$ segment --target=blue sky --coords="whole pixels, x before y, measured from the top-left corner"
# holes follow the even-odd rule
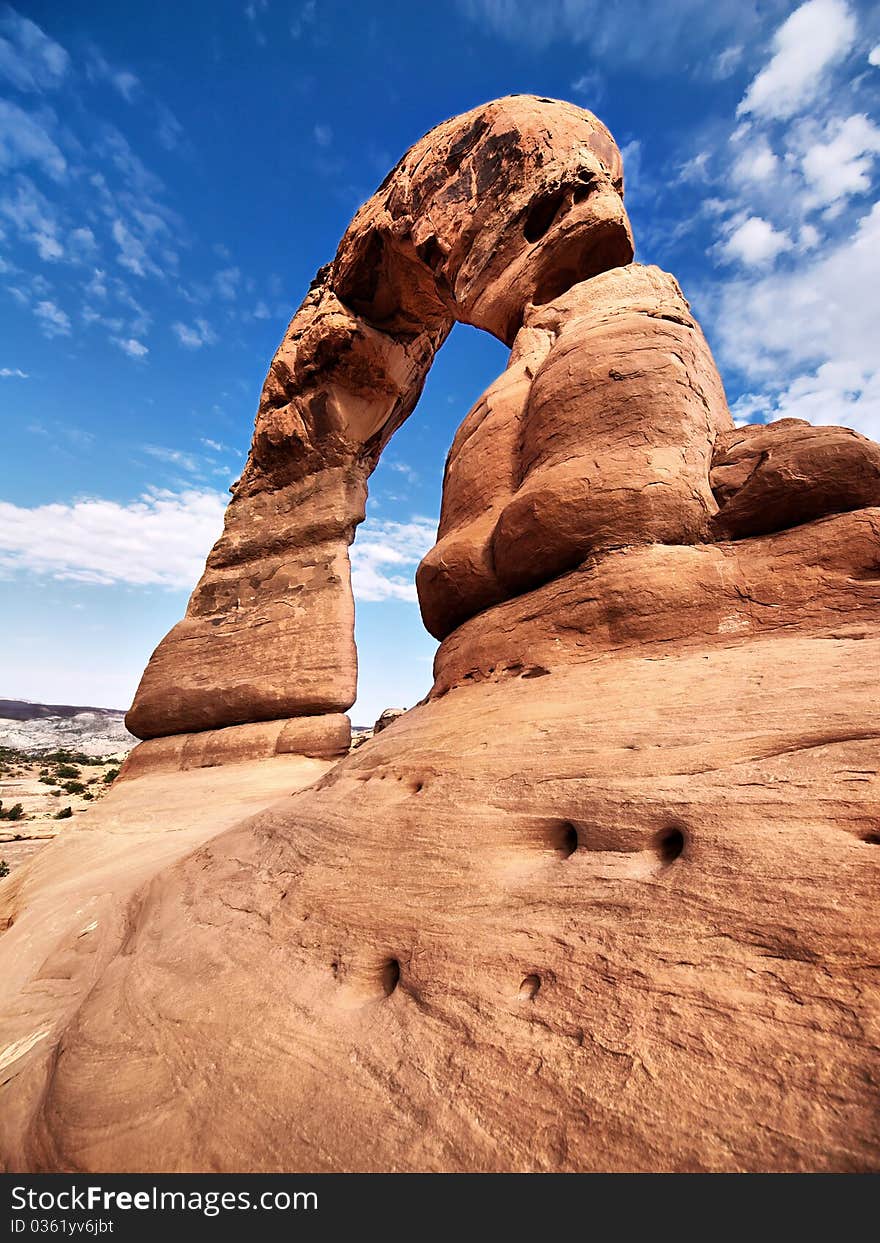
[[[461,0],[435,4],[268,0],[109,5],[81,0],[0,6],[0,587],[3,594],[0,695],[126,707],[152,647],[179,617],[221,523],[226,490],[244,463],[262,378],[287,321],[355,211],[406,148],[436,122],[497,96],[521,91],[569,99],[593,110],[608,124],[622,148],[638,258],[674,271],[704,324],[737,418],[751,422],[789,415],[851,426],[880,439],[880,204],[880,10],[854,0],[626,2],[612,5],[591,0]],[[373,479],[368,515],[353,551],[361,682],[353,720],[368,724],[385,705],[411,705],[428,689],[434,644],[422,629],[412,585],[416,563],[434,540],[444,457],[458,423],[507,358],[499,342],[460,326],[439,356],[418,409],[391,443]]]

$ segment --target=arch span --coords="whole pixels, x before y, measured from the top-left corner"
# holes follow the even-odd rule
[[[632,236],[623,204],[623,171],[619,151],[607,130],[593,115],[567,102],[512,95],[439,125],[409,150],[349,225],[332,263],[320,270],[278,348],[262,391],[249,458],[226,513],[225,524],[181,622],[164,638],[150,660],[126,720],[131,732],[144,739],[243,724],[342,713],[355,701],[357,670],[347,549],[364,514],[366,482],[385,444],[414,408],[433,358],[456,320],[478,326],[511,345],[531,304],[548,304],[576,283],[633,259]],[[427,605],[428,624],[436,631],[435,606]]]

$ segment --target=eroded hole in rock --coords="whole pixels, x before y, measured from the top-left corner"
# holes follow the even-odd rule
[[[553,845],[555,850],[562,858],[567,859],[577,851],[579,844],[579,835],[577,827],[570,822],[563,821],[556,826],[553,832]]]
[[[863,835],[862,839],[865,843],[875,845],[880,845],[880,830],[869,830]]]
[[[397,988],[401,977],[401,970],[399,961],[394,958],[390,958],[383,963],[380,969],[380,983],[383,994],[386,997],[390,996]]]
[[[518,995],[521,1000],[533,1000],[537,995],[541,986],[541,980],[539,974],[528,974],[522,981],[520,986]]]
[[[658,856],[664,864],[670,864],[680,857],[685,847],[685,837],[683,831],[678,827],[672,827],[663,830],[658,837],[656,847]]]
[[[573,193],[573,203],[578,204],[586,199],[593,191],[596,187],[596,179],[591,177],[589,179],[581,173],[582,183],[575,187]]]
[[[537,198],[531,205],[523,227],[523,233],[526,240],[531,243],[535,243],[546,234],[556,217],[566,197],[566,190],[563,188]]]

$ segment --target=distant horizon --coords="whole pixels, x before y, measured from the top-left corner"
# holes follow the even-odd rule
[[[80,712],[96,711],[125,716],[129,708],[118,708],[94,705],[48,703],[43,701],[24,698],[0,695],[0,706],[7,704],[26,704],[34,707],[71,709]],[[358,724],[352,721],[352,730],[363,730],[373,728],[374,722],[363,724]],[[13,720],[16,718],[4,717],[0,710],[0,719]],[[386,705],[386,707],[396,707],[400,705]],[[405,708],[405,712],[411,708]]]

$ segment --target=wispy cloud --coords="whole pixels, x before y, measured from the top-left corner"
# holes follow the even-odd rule
[[[70,59],[65,49],[45,34],[37,24],[8,7],[0,16],[0,78],[4,78],[20,92],[43,92],[58,87],[70,69]]]
[[[43,333],[50,339],[59,336],[69,336],[71,331],[71,322],[69,316],[51,300],[46,299],[38,302],[33,309],[36,316],[40,322]]]
[[[172,323],[172,329],[180,344],[188,349],[196,349],[216,343],[217,337],[210,325],[205,319],[197,318],[193,325],[187,325],[181,322]]]
[[[47,126],[48,114],[32,114],[10,101],[0,99],[0,170],[10,171],[29,164],[36,164],[53,179],[60,180],[67,173],[67,162],[61,150],[51,135]]]
[[[149,352],[148,347],[138,340],[134,338],[124,338],[114,337],[110,339],[125,353],[130,357],[136,359],[143,359]]]
[[[29,378],[27,373],[18,368],[12,368],[4,367],[0,369],[0,378],[13,378],[24,379]]]
[[[698,267],[698,306],[732,394],[741,393],[734,410],[739,419],[761,420],[791,415],[822,423],[847,423],[875,438],[880,437],[880,367],[874,339],[880,312],[880,207],[876,206],[880,134],[869,73],[852,73],[855,56],[867,57],[869,46],[856,8],[845,0],[806,0],[767,34],[763,63],[756,64],[728,118],[708,118],[672,183],[656,179],[643,203],[636,195],[636,217],[643,211],[647,228],[635,231],[658,252],[653,256],[674,270],[688,259],[697,237],[709,234],[708,242],[697,243],[710,260],[709,269]]]
[[[795,115],[822,93],[827,84],[829,70],[847,55],[855,41],[856,21],[844,0],[807,0],[776,31],[773,38],[774,55],[754,79],[737,109],[740,116],[749,114],[766,119],[786,119]]]
[[[689,71],[698,76],[711,76],[713,67],[704,55],[706,46],[736,47],[756,38],[768,11],[778,10],[782,5],[721,4],[714,0],[679,0],[674,4],[658,4],[649,0],[626,4],[610,4],[605,0],[548,0],[537,6],[533,0],[458,0],[458,6],[463,15],[496,37],[539,51],[557,43],[589,47],[594,58],[609,57],[622,64],[637,63],[641,72],[660,75],[672,65],[677,72]]]
[[[750,216],[744,219],[728,221],[727,236],[720,248],[723,257],[732,261],[738,261],[748,267],[765,267],[771,264],[781,252],[792,247],[791,237],[783,230],[778,230],[765,220],[757,216]]]
[[[414,579],[415,569],[421,559],[436,541],[437,522],[423,517],[412,517],[408,523],[368,518],[358,532],[351,551],[352,583],[355,599],[368,602],[396,599],[412,602],[417,600]]]
[[[736,280],[721,286],[715,318],[715,334],[722,361],[742,372],[752,387],[737,410],[758,420],[781,417],[801,417],[817,423],[846,424],[880,440],[880,366],[876,346],[876,326],[880,304],[880,204],[876,204],[851,236],[845,237],[808,266],[764,275],[756,280]]]
[[[92,48],[86,63],[86,74],[92,82],[108,82],[128,103],[132,103],[141,91],[141,83],[139,78],[129,70],[111,66],[97,48]]]
[[[154,488],[127,504],[95,498],[31,507],[0,502],[0,573],[42,576],[98,585],[129,584],[180,589],[192,588],[203,570],[205,557],[220,533],[227,498],[221,491],[188,489],[178,493]]]
[[[179,468],[192,474],[200,474],[202,469],[202,462],[194,455],[178,450],[150,444],[143,444],[142,451],[161,461]]]
[[[600,102],[605,92],[605,85],[601,74],[596,70],[587,70],[571,83],[571,89],[573,93],[582,99],[587,107],[592,108]]]

